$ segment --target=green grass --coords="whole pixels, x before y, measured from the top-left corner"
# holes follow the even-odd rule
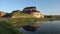
[[[56,19],[52,18],[5,18],[7,19],[3,18],[5,19],[0,18],[3,20],[0,20],[1,21],[3,22],[4,21],[7,23],[11,24],[9,25],[13,24],[17,25],[17,23],[19,27],[21,27],[25,25],[26,23],[30,24],[35,22],[38,21],[54,21]]]
[[[39,18],[12,18],[14,19],[10,18],[4,18],[2,19],[1,17],[0,22],[0,34],[22,34],[24,33],[20,32],[13,27],[12,28],[12,24],[17,24],[17,27],[20,27],[25,26],[26,23],[30,23],[29,24],[33,23],[37,21],[43,21],[54,20],[54,18],[43,18],[45,19]]]
[[[19,12],[13,12],[15,13],[11,13],[11,16],[15,15],[16,16],[32,16],[30,14]]]
[[[7,20],[3,19],[3,20],[0,20],[0,21],[2,21],[2,22],[5,21],[6,23],[9,23],[11,26],[13,24],[17,25],[17,27],[19,26],[19,27],[22,27],[23,26],[26,25],[26,22],[27,24],[35,23],[36,21],[43,21],[44,19],[41,18],[14,18],[12,19],[12,18],[6,19]],[[18,24],[18,25],[17,24]]]
[[[42,21],[44,19],[39,18],[41,19],[37,18],[20,18],[10,19],[6,19],[5,21],[5,17],[3,20],[0,20],[0,34],[22,34],[24,33],[20,32],[13,27],[12,26],[11,24],[16,24],[20,27],[21,25],[21,27],[25,25],[25,23],[29,23],[30,24],[35,22],[36,21]]]
[[[24,33],[20,32],[12,27],[11,28],[10,24],[4,21],[2,21],[4,22],[0,21],[0,34],[22,34]]]

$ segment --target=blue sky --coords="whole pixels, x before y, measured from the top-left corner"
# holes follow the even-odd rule
[[[37,11],[38,10],[44,15],[60,15],[60,0],[0,0],[0,11],[11,12],[14,10],[23,10],[23,8],[31,6],[36,6],[37,7]]]

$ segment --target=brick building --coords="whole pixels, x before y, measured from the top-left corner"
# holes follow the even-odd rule
[[[0,10],[0,17],[2,17],[8,13],[2,12]]]

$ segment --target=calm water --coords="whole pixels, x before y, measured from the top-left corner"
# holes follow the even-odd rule
[[[18,28],[18,30],[19,30],[25,34],[60,34],[60,21],[47,21],[40,23],[39,27],[36,29],[36,31],[31,32],[33,31],[27,31],[22,28]]]

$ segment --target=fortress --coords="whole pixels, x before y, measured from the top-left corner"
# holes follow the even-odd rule
[[[11,12],[14,13],[10,18],[44,18],[44,15],[41,14],[40,11],[38,11],[36,7],[26,7],[21,11],[20,10],[15,10]],[[0,17],[2,17],[0,13]],[[23,13],[23,15],[20,14]],[[1,13],[1,12],[0,12]],[[5,14],[6,15],[6,14]],[[4,15],[3,16],[4,16]],[[27,15],[28,15],[28,16]]]

